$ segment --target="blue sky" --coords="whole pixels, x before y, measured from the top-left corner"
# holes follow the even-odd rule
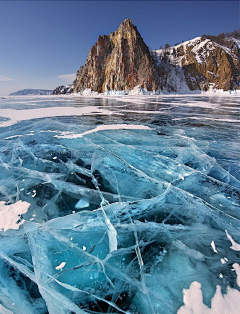
[[[116,30],[123,19],[131,18],[149,47],[155,49],[166,43],[173,45],[177,42],[185,41],[205,33],[216,35],[220,33],[234,30],[240,28],[240,20],[239,1],[0,1],[0,95],[6,95],[17,90],[28,88],[35,88],[54,89],[57,85],[71,83],[74,75],[80,66],[84,64],[89,50],[96,41],[99,35],[108,34]]]

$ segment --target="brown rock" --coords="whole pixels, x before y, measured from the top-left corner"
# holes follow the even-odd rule
[[[117,30],[109,35],[100,36],[95,44],[91,49],[86,60],[85,66],[78,71],[74,85],[74,92],[80,92],[87,88],[100,93],[110,90],[122,90],[127,91],[132,89],[139,84],[149,90],[156,90],[160,87],[159,78],[154,61],[147,46],[144,42],[139,32],[130,19],[127,19],[122,22]]]
[[[233,53],[233,50],[222,46],[208,39],[202,38],[199,37],[188,42],[186,42],[174,48],[177,52],[178,65],[183,68],[186,82],[190,90],[208,90],[210,86],[212,86],[217,89],[229,90],[230,89],[239,88],[239,83],[237,78],[240,74],[240,62],[239,55]],[[170,47],[168,56],[169,60],[173,57],[172,47],[171,49]]]
[[[110,90],[121,90],[126,92],[139,85],[139,86],[151,91],[159,89],[163,91],[176,92],[185,92],[199,90],[207,90],[211,87],[218,89],[228,90],[240,87],[240,60],[239,55],[240,49],[237,41],[233,37],[227,40],[228,47],[222,46],[211,40],[199,37],[173,47],[169,47],[150,53],[149,49],[143,40],[139,32],[130,19],[127,19],[122,22],[117,30],[109,35],[100,36],[89,52],[84,66],[80,67],[77,73],[76,78],[73,84],[74,92],[81,92],[87,89],[101,93]]]

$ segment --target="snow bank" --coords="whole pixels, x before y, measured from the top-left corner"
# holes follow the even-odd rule
[[[100,114],[101,115],[109,115],[113,113],[109,110],[91,106],[84,107],[80,107],[76,108],[72,107],[54,107],[44,108],[44,110],[41,108],[23,110],[5,109],[0,109],[0,116],[10,120],[0,122],[0,127],[5,127],[13,125],[21,121],[25,121],[35,119],[51,117],[67,116],[71,116],[90,115],[94,113],[96,115]]]

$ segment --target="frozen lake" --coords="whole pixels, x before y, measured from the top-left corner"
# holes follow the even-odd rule
[[[148,314],[224,313],[239,314],[240,299],[240,104],[238,95],[220,97],[203,95],[182,96],[164,96],[124,97],[72,97],[68,96],[10,97],[0,100],[0,308],[0,313],[7,314],[127,313]]]

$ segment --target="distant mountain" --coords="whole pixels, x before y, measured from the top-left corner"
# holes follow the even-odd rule
[[[152,91],[156,93],[165,92],[179,92],[186,93],[196,91],[205,91],[213,88],[227,90],[240,89],[240,47],[239,32],[236,32],[237,36],[234,38],[235,32],[229,33],[229,37],[214,36],[198,37],[175,46],[153,51],[150,51],[136,27],[130,19],[127,19],[122,22],[117,30],[109,35],[99,36],[97,42],[93,45],[88,54],[85,65],[80,67],[76,74],[76,78],[72,86],[61,86],[54,90],[55,94],[75,93],[86,94],[86,90],[100,93],[120,91],[127,94],[132,90],[136,91],[137,89],[141,92]]]
[[[16,92],[10,94],[8,95],[13,96],[30,95],[51,95],[53,91],[51,90],[34,89],[22,89],[24,90],[20,90]]]

